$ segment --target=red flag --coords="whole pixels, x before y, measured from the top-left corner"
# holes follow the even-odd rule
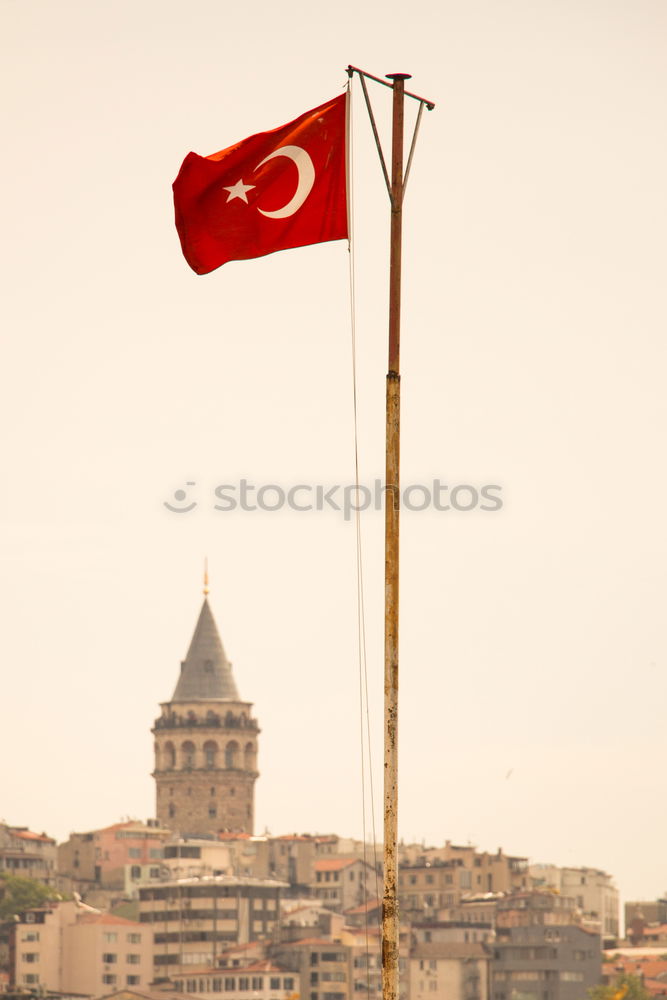
[[[346,98],[343,94],[275,130],[254,135],[222,151],[203,157],[191,152],[187,155],[173,185],[176,223],[185,259],[198,274],[208,273],[228,261],[258,257],[280,250],[348,237],[345,158]]]

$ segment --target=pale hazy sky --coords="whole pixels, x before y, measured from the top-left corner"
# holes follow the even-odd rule
[[[503,485],[503,511],[405,513],[402,526],[401,834],[436,844],[447,838],[559,864],[599,866],[614,874],[624,897],[654,897],[667,888],[664,770],[667,749],[665,599],[665,261],[667,222],[667,7],[662,1],[505,0],[311,4],[65,0],[1,0],[3,49],[3,357],[2,790],[0,818],[57,836],[154,813],[151,723],[172,693],[200,606],[203,556],[210,557],[211,601],[242,697],[253,701],[262,728],[257,830],[362,833],[353,527],[335,513],[222,513],[213,509],[213,490],[219,483],[347,483],[354,476],[347,245],[336,242],[227,266],[202,279],[186,267],[173,225],[170,185],[187,151],[210,153],[257,131],[275,127],[342,91],[349,62],[375,73],[412,72],[411,88],[438,103],[424,118],[406,201],[403,333],[403,481]],[[388,203],[358,88],[354,105],[361,478],[370,481],[383,470]],[[364,516],[368,644],[376,777],[381,773],[382,515]],[[188,481],[197,509],[171,515],[162,504]],[[390,92],[372,88],[385,139]]]

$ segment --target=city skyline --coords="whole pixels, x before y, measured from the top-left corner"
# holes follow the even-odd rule
[[[403,350],[404,483],[499,484],[502,510],[406,510],[402,523],[401,709],[399,833],[405,840],[466,843],[561,865],[596,866],[614,875],[623,898],[654,898],[667,887],[663,804],[656,777],[665,754],[664,517],[664,232],[667,225],[664,38],[667,10],[657,2],[564,5],[419,2],[399,27],[378,2],[325,17],[298,0],[235,17],[209,0],[188,12],[175,3],[6,2],[4,80],[8,97],[3,311],[7,345],[2,394],[5,471],[0,592],[4,621],[3,820],[58,837],[154,813],[151,724],[173,690],[199,612],[204,557],[210,559],[211,603],[242,699],[251,701],[261,730],[255,830],[363,833],[354,523],[333,510],[216,511],[214,490],[222,484],[348,484],[355,481],[347,245],[341,241],[227,265],[204,278],[192,275],[182,258],[173,222],[171,184],[187,151],[210,152],[282,123],[343,91],[348,62],[376,73],[411,71],[413,88],[438,103],[422,122],[405,207]],[[382,478],[383,457],[388,201],[361,95],[353,103],[358,410],[362,483]],[[383,518],[371,508],[362,515],[367,645],[377,838],[380,830]],[[383,87],[371,94],[385,142],[389,112]],[[181,490],[199,506],[181,515],[166,508]]]

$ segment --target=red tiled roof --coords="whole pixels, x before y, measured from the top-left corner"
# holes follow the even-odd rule
[[[276,965],[270,959],[260,960],[256,962],[242,967],[224,968],[225,974],[234,974],[250,972],[280,972],[287,971]],[[220,974],[220,966],[216,971]]]
[[[371,899],[357,906],[345,910],[344,913],[350,915],[361,914],[372,911],[381,907],[381,900],[377,899]]]
[[[241,832],[236,833],[226,832],[221,832],[217,835],[219,840],[247,840],[251,839],[251,835],[249,833]]]
[[[603,963],[603,974],[612,977],[622,971],[634,975],[641,973],[643,977],[656,980],[660,977],[667,976],[667,960],[651,956],[640,956],[620,955]]]
[[[54,838],[49,837],[45,834],[37,834],[27,830],[19,830],[15,829],[11,832],[16,836],[22,839],[29,840],[38,841],[55,844],[56,842]]]
[[[232,955],[242,951],[250,950],[254,948],[259,949],[263,948],[263,943],[259,941],[252,941],[242,944],[238,944],[225,949],[225,950],[220,953],[220,957],[227,955]]]
[[[644,978],[641,983],[647,991],[653,996],[662,996],[667,995],[667,982],[660,980],[649,978]]]
[[[337,871],[356,863],[360,859],[354,858],[323,858],[314,862],[314,871]]]

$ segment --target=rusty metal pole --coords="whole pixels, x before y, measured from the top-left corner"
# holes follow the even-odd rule
[[[387,75],[393,83],[390,276],[388,373],[386,387],[385,594],[384,750],[384,886],[382,916],[382,976],[383,1000],[397,1000],[399,993],[399,921],[397,892],[398,736],[398,630],[399,582],[400,447],[400,341],[401,251],[403,186],[403,148],[404,82],[411,76],[397,73]]]

